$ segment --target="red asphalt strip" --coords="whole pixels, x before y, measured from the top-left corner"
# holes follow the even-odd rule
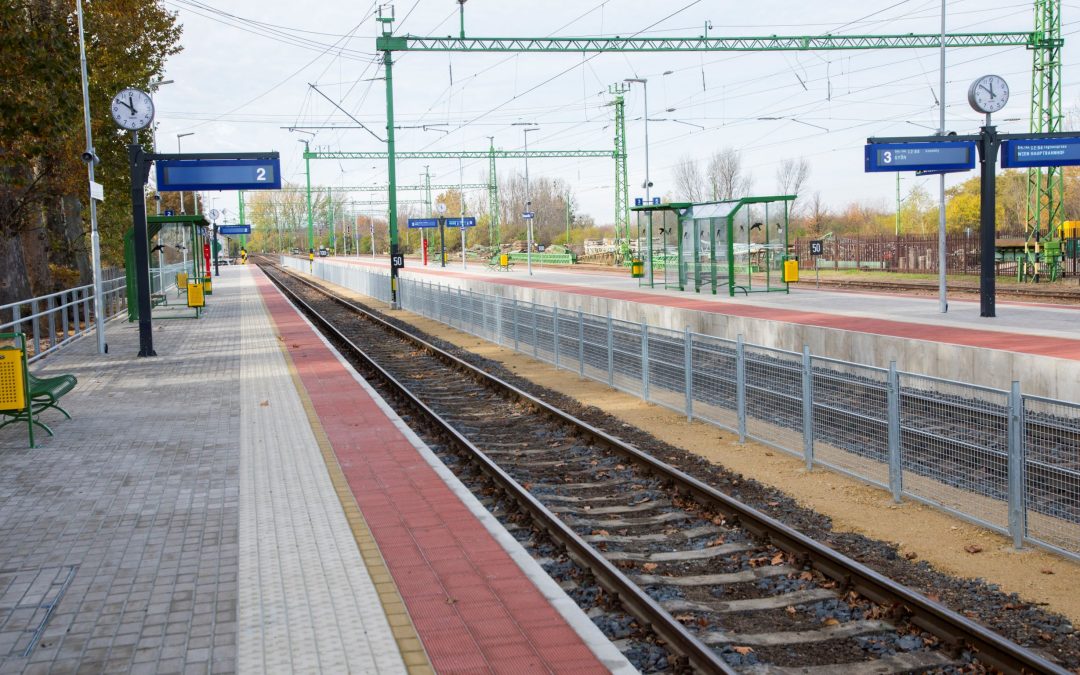
[[[621,301],[670,307],[717,314],[783,322],[886,336],[1037,355],[1072,360],[1080,360],[1080,340],[1036,335],[914,323],[893,320],[846,316],[814,311],[800,311],[695,299],[692,295],[683,297],[624,291],[558,283],[493,278],[462,272],[444,270],[436,274],[413,268],[410,272],[435,276],[447,276],[563,293],[600,297]],[[344,261],[345,263],[385,269],[389,266],[356,261]]]
[[[608,672],[481,523],[472,514],[260,270],[252,276],[297,369],[347,481],[393,577],[436,673]]]

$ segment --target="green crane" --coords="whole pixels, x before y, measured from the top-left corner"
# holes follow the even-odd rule
[[[734,37],[699,36],[692,37],[564,38],[501,37],[465,38],[463,4],[460,37],[429,37],[393,34],[394,13],[384,14],[381,7],[378,19],[383,33],[376,37],[376,49],[383,52],[387,102],[387,133],[389,182],[393,187],[395,166],[392,69],[393,52],[490,52],[523,53],[690,52],[824,51],[883,49],[937,49],[943,45],[950,48],[1023,46],[1034,52],[1035,99],[1033,105],[1032,131],[1060,128],[1061,113],[1060,66],[1060,0],[1035,0],[1036,17],[1034,30],[1026,32],[961,33],[941,34],[871,35],[825,35]],[[1028,191],[1039,196],[1035,217],[1039,219],[1045,202],[1049,219],[1055,206],[1061,204],[1062,186],[1059,172],[1051,171]],[[396,222],[391,222],[391,245],[397,246]],[[391,217],[396,218],[396,206],[391,202]]]

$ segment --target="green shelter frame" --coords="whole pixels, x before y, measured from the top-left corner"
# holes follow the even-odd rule
[[[796,195],[773,195],[698,203],[676,203],[631,207],[637,215],[636,257],[643,262],[644,274],[638,285],[655,287],[659,275],[662,287],[700,293],[705,289],[715,295],[725,286],[729,296],[762,292],[790,292],[789,284],[784,281],[783,265],[789,258],[789,222],[790,206]]]
[[[190,227],[191,280],[200,279],[205,275],[200,273],[199,265],[202,260],[203,245],[207,237],[207,229],[210,224],[202,214],[189,214],[191,215],[147,216],[147,230],[148,248],[152,248],[155,238],[166,225],[176,225],[182,227]],[[134,228],[129,228],[124,235],[125,275],[128,315],[129,322],[139,321],[135,269]],[[154,257],[147,253],[153,267]]]

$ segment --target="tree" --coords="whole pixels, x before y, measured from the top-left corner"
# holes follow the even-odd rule
[[[676,190],[676,201],[699,202],[704,200],[704,178],[697,160],[685,154],[677,163],[674,168],[674,179]]]
[[[740,152],[732,148],[728,148],[715,152],[710,158],[706,172],[706,179],[710,192],[710,200],[725,200],[738,198],[746,196],[750,193],[752,182],[752,177],[743,171]]]
[[[776,175],[778,194],[783,195],[792,195],[799,196],[809,177],[810,171],[809,165],[805,158],[800,157],[799,159],[786,158],[777,170]],[[796,203],[794,199],[790,204],[789,216],[796,217]]]

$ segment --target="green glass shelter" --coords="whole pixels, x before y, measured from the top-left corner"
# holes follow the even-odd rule
[[[639,281],[639,285],[654,287],[659,284],[666,288],[716,293],[726,291],[729,296],[759,292],[789,292],[789,285],[784,279],[784,264],[788,259],[789,211],[795,195],[752,197],[702,203],[677,203],[632,207],[637,217],[636,257],[643,263],[643,275]]]
[[[200,264],[203,259],[203,244],[207,240],[209,223],[201,213],[191,215],[147,216],[147,224],[148,244],[151,248],[155,246],[162,229],[167,226],[175,226],[184,229],[190,228],[190,232],[185,237],[191,258],[188,262],[191,266],[190,279],[198,279],[204,277],[200,270]],[[138,312],[137,293],[135,276],[134,229],[130,227],[124,236],[127,304],[129,321],[133,322],[138,320]],[[156,261],[154,256],[150,255],[151,279],[155,278]]]

